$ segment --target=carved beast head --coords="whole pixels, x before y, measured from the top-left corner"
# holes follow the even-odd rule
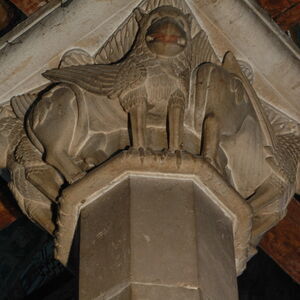
[[[138,42],[145,43],[151,52],[157,55],[169,57],[178,55],[180,53],[187,47],[191,40],[191,17],[189,14],[185,14],[180,10],[171,6],[163,6],[155,9],[148,14],[144,13],[141,9],[136,9],[135,12],[136,19],[140,26],[139,38]]]

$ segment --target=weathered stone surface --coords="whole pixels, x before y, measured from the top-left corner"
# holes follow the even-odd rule
[[[141,173],[122,180],[116,185],[110,188],[100,196],[95,195],[93,201],[85,204],[81,211],[79,230],[80,242],[79,255],[80,259],[79,272],[79,287],[80,299],[94,299],[98,297],[109,300],[114,294],[123,293],[124,287],[131,285],[131,296],[124,299],[203,299],[220,299],[224,297],[230,299],[237,299],[236,278],[233,243],[232,220],[218,206],[203,188],[191,180],[176,179],[168,176],[160,177]],[[95,285],[94,280],[100,284]]]
[[[160,286],[152,285],[134,284],[131,288],[132,297],[127,299],[130,300],[147,299],[152,300],[161,299],[184,300],[201,300],[206,298],[202,298],[201,293],[196,289],[180,287]]]

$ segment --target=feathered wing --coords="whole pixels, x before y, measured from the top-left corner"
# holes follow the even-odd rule
[[[254,89],[251,85],[245,74],[242,71],[241,67],[232,52],[227,52],[224,57],[223,66],[228,72],[236,74],[240,78],[242,82],[246,92],[248,95],[255,112],[263,133],[266,145],[274,149],[276,144],[276,139],[273,130],[269,121],[264,111],[261,103]]]
[[[61,59],[59,66],[60,70],[61,68],[65,68],[71,66],[85,65],[90,64],[94,64],[94,60],[92,56],[87,52],[81,49],[73,49],[66,52]]]
[[[15,114],[19,119],[23,121],[26,113],[37,98],[38,94],[48,85],[44,85],[28,93],[12,97],[10,101],[13,110]],[[64,54],[60,62],[59,68],[65,68],[71,66],[80,65],[93,64],[94,62],[93,58],[85,51],[80,49],[72,49]]]
[[[59,82],[75,84],[91,92],[102,95],[110,96],[114,94],[115,90],[114,86],[116,82],[118,74],[120,70],[118,65],[85,65],[81,66],[71,66],[66,68],[49,70],[42,75],[53,82]]]
[[[37,96],[36,94],[27,93],[22,95],[12,97],[10,101],[12,108],[17,117],[21,120],[24,120],[24,117],[29,108],[35,100]]]
[[[27,93],[12,97],[10,100],[10,104],[14,114],[16,115],[16,117],[22,121],[24,121],[25,116],[28,111],[37,98],[40,92],[44,90],[48,85],[49,84],[45,84],[43,85],[38,87]]]
[[[26,179],[25,172],[25,168],[19,164],[15,164],[13,169],[11,171],[11,175],[12,179],[9,183],[9,187],[13,194],[20,208],[25,215],[35,223],[38,223],[41,227],[46,229],[51,235],[55,228],[52,219],[51,201]]]
[[[95,65],[73,66],[61,69],[55,69],[47,71],[42,75],[54,82],[61,82],[75,84],[88,91],[97,94],[107,96],[112,98],[120,95],[122,91],[126,89],[128,86],[133,87],[143,83],[146,77],[146,70],[144,66],[129,62],[120,64],[104,65]]]
[[[202,29],[192,40],[192,46],[191,65],[193,69],[202,63],[206,62],[210,62],[218,64],[220,64],[220,62],[211,45],[206,34]]]
[[[126,53],[130,50],[134,42],[136,35],[138,31],[138,25],[135,16],[133,12],[128,18],[119,28],[105,43],[98,51],[95,56],[95,64],[109,64],[114,63],[118,61],[123,58]]]

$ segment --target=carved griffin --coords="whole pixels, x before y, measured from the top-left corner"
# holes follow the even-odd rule
[[[146,127],[164,126],[168,122],[169,150],[173,151],[181,149],[182,143],[184,110],[187,104],[190,78],[192,70],[200,63],[207,60],[216,61],[213,51],[204,54],[194,47],[199,43],[199,35],[195,39],[191,39],[191,29],[190,14],[185,15],[180,9],[168,6],[164,6],[156,9],[147,14],[138,9],[134,10],[139,29],[131,48],[122,59],[115,63],[107,65],[101,65],[97,64],[80,66],[74,66],[45,72],[44,76],[54,82],[62,82],[76,85],[90,92],[113,99],[118,98],[124,110],[130,114],[130,118],[132,137],[132,146],[137,149],[149,146],[147,140]]]

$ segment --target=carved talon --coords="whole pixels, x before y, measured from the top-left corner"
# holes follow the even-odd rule
[[[176,159],[176,164],[178,169],[179,169],[182,163],[182,155],[183,151],[181,150],[177,150],[175,151]]]
[[[135,156],[139,156],[142,162],[143,162],[145,157],[149,156],[153,157],[156,161],[160,153],[156,152],[152,149],[150,148],[146,148],[146,149],[142,147],[136,148],[134,147],[130,147],[126,152],[126,157],[129,157],[130,155]]]
[[[132,155],[139,155],[139,149],[141,148],[131,147],[126,151],[129,156]]]
[[[142,163],[143,163],[145,156],[145,149],[142,147],[141,146],[138,150],[139,155],[141,162]]]
[[[173,153],[182,148],[183,132],[183,122],[185,106],[185,96],[182,91],[178,89],[171,96],[169,102],[168,112],[169,128],[169,151],[173,152]]]
[[[145,155],[145,149],[143,147],[139,147],[138,150],[140,156],[144,157]]]
[[[163,161],[168,157],[169,153],[170,153],[168,149],[163,149],[161,152],[160,159],[161,157],[161,161]]]

